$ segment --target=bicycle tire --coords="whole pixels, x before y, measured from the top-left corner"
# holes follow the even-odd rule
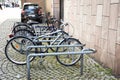
[[[75,54],[71,55],[73,54],[69,55],[70,54],[66,55],[57,55],[56,58],[59,63],[65,66],[71,66],[75,64],[80,60],[81,56],[82,55],[73,55]],[[78,40],[74,38],[67,38],[63,40],[59,45],[76,45],[77,44],[78,45],[82,43]],[[75,50],[73,52],[79,49],[81,50],[84,48],[82,47],[77,47],[73,48],[69,47],[61,47],[63,48],[58,47],[57,48],[56,52],[70,52],[71,50]]]
[[[33,28],[29,25],[25,23],[20,23],[16,25],[12,28],[14,29],[11,31],[14,33],[16,33],[16,31],[18,31],[20,29],[25,29],[33,32],[34,33],[35,32]]]
[[[29,30],[25,29],[21,29],[17,30],[14,34],[14,36],[22,36],[26,37],[35,36],[33,32]]]
[[[17,36],[12,38],[8,41],[8,42],[5,47],[5,55],[9,61],[12,61],[10,62],[14,63],[18,65],[22,65],[26,64],[26,52],[27,46],[34,45],[35,45],[32,40],[26,37],[21,36]],[[30,60],[31,61],[35,58],[33,57],[31,57]],[[31,51],[33,50],[32,48]],[[12,42],[12,46],[11,44]],[[13,46],[14,44],[14,48]]]

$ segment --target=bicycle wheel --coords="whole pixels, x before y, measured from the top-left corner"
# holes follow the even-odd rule
[[[15,37],[9,40],[5,47],[5,54],[7,58],[7,59],[13,63],[20,65],[26,64],[26,52],[27,46],[29,46],[36,45],[32,42],[33,41],[28,38],[22,36],[18,36],[16,37]],[[30,60],[31,61],[35,58],[33,57],[31,57]],[[29,50],[32,51],[36,51],[33,49]]]
[[[61,55],[57,55],[56,58],[59,63],[66,66],[71,66],[78,62],[80,59],[80,55],[81,57],[80,53],[79,55],[72,53],[74,54]],[[80,51],[84,48],[82,47],[58,47],[56,51],[57,52],[69,52],[67,53],[71,52]],[[81,42],[78,40],[74,38],[67,38],[63,40],[59,45],[81,45]]]
[[[30,37],[34,36],[34,33],[29,30],[25,29],[19,29],[21,30],[17,30],[14,34],[14,36],[19,36]]]
[[[15,32],[21,29],[25,29],[30,31],[34,33],[35,32],[33,28],[29,25],[25,23],[19,23],[18,25],[14,26],[12,32],[15,33],[17,33]]]

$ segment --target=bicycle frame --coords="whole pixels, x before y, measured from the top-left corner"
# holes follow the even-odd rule
[[[42,42],[51,42],[50,46],[51,45],[52,45],[56,42],[62,37],[65,39],[66,37],[65,37],[61,36],[65,34],[65,32],[61,30],[56,30],[58,31],[55,31],[51,33],[47,33],[43,35],[39,36],[36,37],[36,35],[33,40],[35,43],[37,39],[38,42],[38,39],[41,43]],[[56,38],[54,40],[39,40],[40,39],[41,38]],[[62,33],[56,36],[48,36],[50,35],[59,34],[57,33]],[[67,37],[67,38],[69,38],[69,34]],[[66,32],[66,34],[67,34],[67,33]],[[63,39],[62,38],[62,40],[63,40]]]

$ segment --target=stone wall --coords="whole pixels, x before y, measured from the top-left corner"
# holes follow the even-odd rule
[[[78,38],[82,43],[86,43],[87,47],[93,48],[97,49],[97,53],[93,55],[92,55],[97,61],[101,62],[101,63],[103,66],[111,68],[114,74],[119,75],[120,75],[120,39],[120,7],[119,9],[120,4],[119,0],[64,0],[64,6],[65,10],[64,11],[65,13],[64,20],[71,23],[73,26],[74,24],[74,37]],[[71,31],[73,31],[72,29]]]

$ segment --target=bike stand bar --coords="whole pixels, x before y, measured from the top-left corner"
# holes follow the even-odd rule
[[[81,58],[80,63],[81,63],[80,68],[80,72],[82,76],[83,74],[83,70],[84,62],[83,64],[84,60],[84,54],[81,54]]]
[[[43,56],[50,56],[61,55],[72,54],[76,55],[77,54],[81,54],[81,58],[80,61],[81,63],[80,68],[80,72],[82,76],[83,74],[83,70],[84,60],[84,56],[83,58],[84,54],[96,53],[95,52],[97,51],[94,49],[83,49],[82,51],[76,52],[60,52],[46,53],[36,53],[38,54],[35,53],[29,54],[29,50],[32,48],[36,48],[41,46],[35,46],[37,47],[33,46],[29,46],[27,49],[26,55],[27,53],[26,57],[27,55],[27,80],[30,80],[30,57]],[[62,44],[60,47],[63,46]],[[43,46],[41,47],[46,47],[44,46]],[[54,47],[53,45],[52,47]],[[49,45],[49,47],[50,47],[50,46]]]
[[[30,60],[29,62],[30,57],[28,55],[27,57],[27,80],[31,80],[30,77]]]
[[[44,45],[38,46],[40,45],[36,46],[31,46],[27,47],[28,52],[30,50],[28,49],[35,48],[53,48],[66,47],[82,47],[86,45],[84,44],[80,44],[82,45]],[[83,49],[82,51],[84,51]],[[41,42],[42,42],[42,41],[41,40]],[[44,42],[44,41],[43,40],[43,42]]]
[[[31,80],[30,77],[30,57],[43,56],[44,56],[44,54],[44,53],[42,53],[37,55],[33,54],[29,54],[27,57],[27,80]],[[83,75],[83,67],[84,63],[83,65],[84,61],[83,57],[84,59],[83,55],[85,54],[81,54],[81,58],[80,63],[81,63],[80,68],[80,74]],[[46,55],[48,54],[50,53],[48,53],[46,54],[45,55],[46,56],[51,56],[49,55]],[[56,56],[58,54],[59,55],[61,54],[56,53]],[[51,54],[52,57],[53,56],[55,55],[53,55]],[[64,55],[64,54],[63,53],[63,55]]]

